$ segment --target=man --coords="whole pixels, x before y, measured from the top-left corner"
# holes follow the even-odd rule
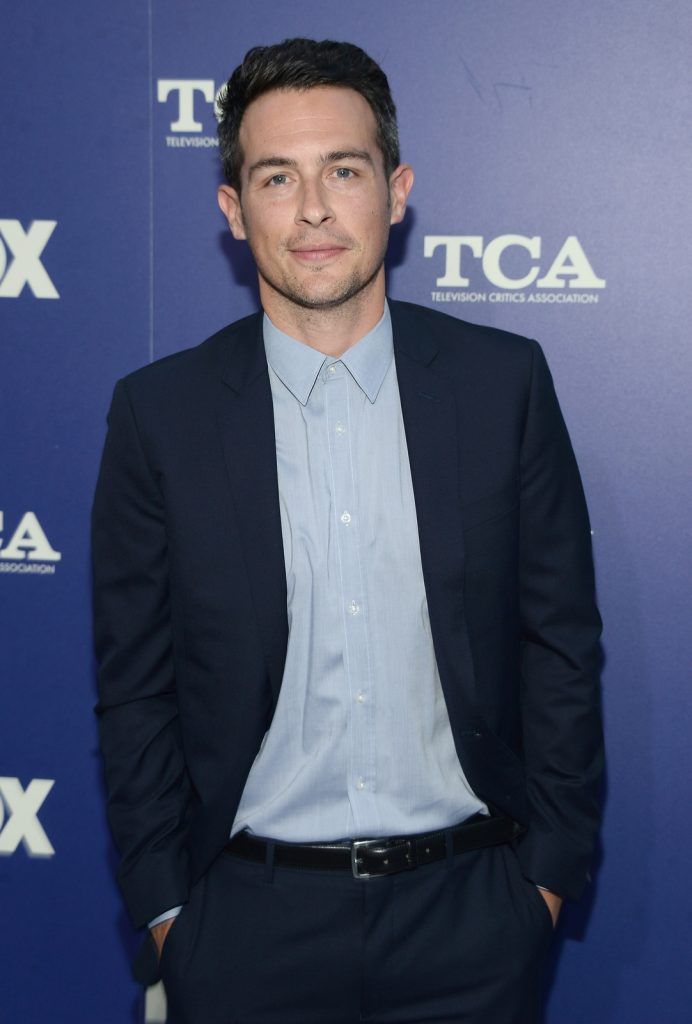
[[[390,225],[402,220],[414,173],[399,157],[395,109],[383,71],[356,46],[299,39],[249,51],[221,98],[220,147],[228,183],[219,188],[219,203],[235,238],[247,240],[256,263],[263,312],[227,327],[202,345],[139,370],[116,385],[93,514],[95,625],[100,690],[99,713],[111,822],[122,857],[119,879],[133,921],[152,930],[138,966],[141,980],[156,978],[155,946],[169,1001],[169,1020],[188,1024],[446,1021],[529,1024],[538,1018],[542,960],[563,898],[577,898],[585,883],[598,820],[595,792],[603,765],[597,675],[600,622],[594,602],[589,525],[579,476],[543,355],[536,343],[385,298],[384,259]]]

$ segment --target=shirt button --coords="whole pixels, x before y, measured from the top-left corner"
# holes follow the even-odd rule
[[[356,784],[357,789],[360,791],[364,790],[366,788],[366,784],[365,780],[361,777],[359,777]]]
[[[332,375],[336,373],[336,365],[334,364],[330,364],[328,368],[328,373]]]
[[[341,435],[345,433],[346,429],[345,425],[341,421],[337,421],[335,425],[335,434]]]
[[[342,523],[346,524],[350,523],[351,519],[351,515],[348,511],[344,511],[341,516],[340,518]]]
[[[358,692],[356,698],[357,702],[361,704],[365,702],[365,695],[362,690]]]
[[[348,610],[351,615],[357,615],[360,610],[360,606],[354,599],[348,604]]]

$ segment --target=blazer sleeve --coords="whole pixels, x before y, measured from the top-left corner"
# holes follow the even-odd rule
[[[521,449],[520,550],[521,680],[520,704],[527,789],[532,816],[530,827],[519,844],[518,853],[525,876],[567,898],[578,898],[589,876],[589,869],[600,818],[599,791],[604,763],[599,684],[601,620],[596,606],[589,520],[579,472],[545,358],[534,341],[529,399]]]
[[[186,831],[190,791],[182,745],[175,686],[165,512],[160,483],[147,460],[125,380],[116,385],[108,418],[108,430],[92,509],[93,615],[99,698],[96,708],[105,773],[108,818],[121,858],[118,877],[132,921],[138,927],[172,906],[186,902],[188,894]]]

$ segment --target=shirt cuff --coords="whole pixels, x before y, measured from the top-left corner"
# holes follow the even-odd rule
[[[178,916],[182,908],[182,905],[171,908],[147,923],[150,929],[165,921]]]

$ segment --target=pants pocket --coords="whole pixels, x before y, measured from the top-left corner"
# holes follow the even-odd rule
[[[513,877],[515,886],[523,891],[524,895],[532,916],[542,928],[548,930],[551,935],[555,928],[550,910],[537,885],[523,874],[516,852],[508,843],[503,848],[506,852],[506,858],[511,876]]]
[[[201,915],[205,879],[201,878],[192,888],[188,902],[184,904],[174,923],[171,927],[165,939],[159,962],[160,973],[165,982],[171,971],[179,972],[181,964],[185,962],[192,953]]]
[[[531,892],[530,894],[534,903],[538,905],[538,911],[543,918],[545,924],[549,927],[551,931],[554,930],[554,924],[551,912],[543,896],[535,883],[528,879],[524,878],[524,881],[529,885]]]

